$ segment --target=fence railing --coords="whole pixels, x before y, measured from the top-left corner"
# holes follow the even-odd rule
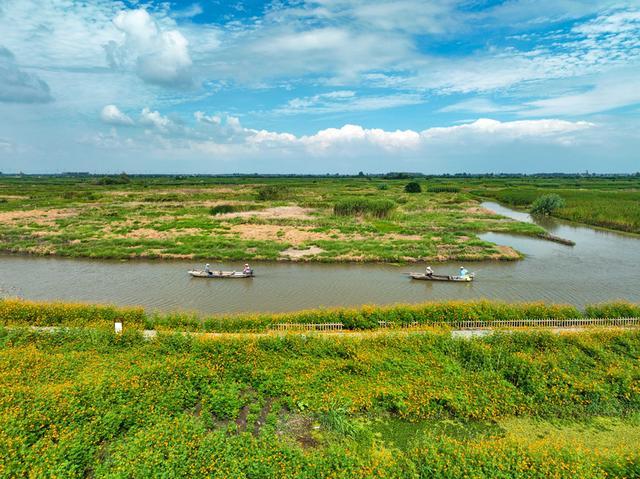
[[[273,331],[340,331],[344,328],[342,323],[276,323],[268,326],[268,330]]]
[[[448,326],[455,329],[489,329],[542,327],[543,328],[575,328],[595,326],[636,326],[640,325],[640,318],[588,318],[566,319],[550,319],[529,319],[507,320],[481,321],[460,321],[447,323]]]
[[[486,320],[475,320],[444,322],[430,322],[420,323],[415,321],[410,323],[403,323],[399,324],[393,321],[378,321],[378,329],[416,328],[422,327],[445,326],[453,329],[464,330],[493,329],[526,328],[580,328],[596,326],[610,326],[615,327],[640,326],[640,318],[592,318],[558,319],[550,318],[546,319]],[[268,326],[268,331],[343,331],[343,323],[276,323]]]

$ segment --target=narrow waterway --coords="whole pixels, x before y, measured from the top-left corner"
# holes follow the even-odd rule
[[[619,299],[640,302],[640,238],[575,225],[555,220],[546,220],[543,224],[552,234],[576,241],[573,247],[547,241],[518,236],[490,233],[480,236],[485,240],[514,247],[526,255],[526,259],[516,262],[486,262],[465,264],[468,269],[477,273],[476,282],[465,284],[412,281],[402,274],[411,270],[422,269],[424,265],[400,266],[386,265],[261,263],[253,264],[257,274],[254,279],[216,280],[190,278],[186,271],[202,265],[187,261],[108,261],[46,257],[0,256],[0,296],[31,299],[110,303],[120,305],[140,305],[152,310],[190,310],[206,313],[219,313],[253,311],[286,311],[321,307],[418,302],[453,299],[469,300],[482,298],[509,301],[539,301],[575,304],[579,306],[589,303]],[[482,205],[503,215],[523,221],[533,221],[530,216],[487,201]],[[454,273],[461,264],[455,263],[434,264],[436,272]],[[242,265],[216,263],[215,269],[239,269]]]

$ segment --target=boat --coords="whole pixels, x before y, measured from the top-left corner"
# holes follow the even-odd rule
[[[441,281],[464,282],[469,282],[473,281],[475,274],[471,273],[463,277],[454,275],[441,275],[433,274],[429,276],[424,273],[411,272],[407,274],[413,279],[419,280],[436,281]]]
[[[231,279],[240,278],[250,278],[255,276],[252,269],[250,273],[239,272],[233,271],[213,271],[207,272],[203,270],[191,270],[187,272],[193,277],[202,278],[218,278],[216,279],[227,278]]]

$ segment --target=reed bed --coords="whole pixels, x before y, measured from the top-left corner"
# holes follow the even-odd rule
[[[333,209],[335,216],[346,216],[369,215],[378,218],[385,218],[389,216],[396,206],[395,202],[391,200],[385,199],[355,198],[348,198],[336,202]]]

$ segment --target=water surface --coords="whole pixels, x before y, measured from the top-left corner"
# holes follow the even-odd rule
[[[640,302],[640,238],[554,220],[546,220],[543,225],[553,234],[576,241],[573,247],[533,238],[493,233],[480,235],[483,239],[515,248],[526,255],[526,259],[516,262],[484,262],[465,264],[468,269],[477,273],[476,282],[465,284],[412,281],[402,274],[408,271],[422,269],[425,265],[395,266],[391,265],[343,264],[254,263],[257,277],[251,279],[215,280],[192,278],[187,274],[187,269],[202,268],[201,264],[189,261],[112,261],[19,256],[0,256],[0,296],[15,296],[36,300],[55,300],[110,303],[121,305],[140,305],[153,310],[193,310],[205,313],[257,311],[286,311],[310,308],[370,304],[410,303],[453,299],[470,300],[482,298],[509,301],[540,301],[583,305],[589,303],[619,299]],[[522,221],[534,221],[528,215],[488,202],[482,206]],[[460,263],[440,263],[432,265],[438,273],[455,273]],[[241,269],[241,264],[211,263],[217,269]]]

